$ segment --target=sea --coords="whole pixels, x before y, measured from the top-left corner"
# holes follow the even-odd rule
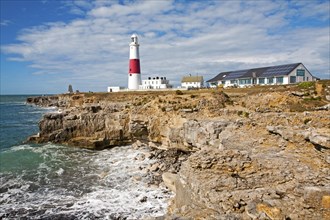
[[[163,216],[166,212],[168,200],[172,195],[166,188],[150,185],[151,175],[144,168],[156,161],[149,159],[141,160],[135,159],[141,154],[146,153],[148,149],[134,150],[130,145],[97,151],[48,143],[42,144],[34,144],[25,142],[29,136],[38,133],[38,122],[44,113],[59,111],[55,108],[43,108],[26,104],[26,99],[32,95],[0,95],[0,219],[116,219],[145,219],[149,217]]]

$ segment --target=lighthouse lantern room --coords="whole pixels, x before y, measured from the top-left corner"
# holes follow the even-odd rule
[[[140,66],[139,53],[139,49],[138,38],[136,34],[133,34],[131,37],[130,49],[129,60],[129,66],[128,85],[128,89],[133,90],[135,90],[139,89],[139,85],[141,85],[141,77]]]

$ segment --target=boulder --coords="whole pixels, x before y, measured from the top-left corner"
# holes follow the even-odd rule
[[[329,111],[330,109],[330,102],[329,104],[319,107],[314,108],[317,110],[324,110]]]
[[[309,136],[307,138],[310,142],[316,145],[318,145],[324,148],[329,148],[330,150],[330,135],[326,134],[327,133],[321,134],[320,134],[317,132],[311,132]]]
[[[168,187],[171,191],[176,192],[176,185],[178,184],[179,178],[177,174],[170,173],[166,172],[165,171],[162,175],[162,178],[166,187]]]

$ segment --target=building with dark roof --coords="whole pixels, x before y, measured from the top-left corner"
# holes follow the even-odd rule
[[[257,68],[241,70],[222,72],[213,78],[207,81],[211,87],[222,85],[225,87],[232,86],[237,86],[241,87],[253,85],[267,85],[286,84],[290,84],[302,82],[307,81],[313,81],[318,78],[314,77],[302,63],[295,63],[293,64],[280,65],[274,66]]]

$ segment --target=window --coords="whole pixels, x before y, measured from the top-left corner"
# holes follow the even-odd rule
[[[236,84],[237,82],[237,80],[230,80],[231,85],[232,84]]]
[[[276,77],[276,83],[281,84],[283,84],[283,77]]]
[[[309,81],[309,77],[306,77],[306,81]]]
[[[290,83],[296,83],[296,76],[290,76]]]
[[[265,84],[265,78],[259,78],[259,84]]]
[[[297,69],[296,72],[296,76],[303,76],[304,78],[305,74],[305,70],[303,69]]]
[[[251,79],[240,79],[239,82],[239,84],[244,84],[242,85],[247,84],[251,84]]]
[[[225,84],[225,81],[221,81],[221,84]]]
[[[269,78],[268,79],[268,84],[273,84],[274,83],[274,79],[275,78],[271,77]]]

